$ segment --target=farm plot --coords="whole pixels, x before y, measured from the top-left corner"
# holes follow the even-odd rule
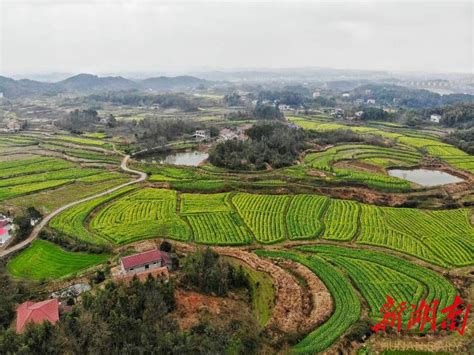
[[[361,207],[361,214],[360,233],[357,239],[357,243],[384,247],[402,252],[439,265],[446,266],[447,264],[430,250],[422,241],[418,239],[410,232],[404,232],[390,227],[385,219],[382,208],[363,204]]]
[[[252,235],[243,222],[231,206],[229,202],[230,195],[226,193],[224,194],[180,194],[181,204],[181,213],[187,220],[191,228],[194,240],[199,243],[222,245],[243,244],[249,243],[252,239]]]
[[[329,198],[323,196],[311,195],[297,195],[292,198],[289,206],[286,220],[288,228],[288,235],[290,239],[300,239],[317,238],[321,233],[323,229],[322,217],[329,204]]]
[[[29,174],[44,172],[49,172],[57,170],[65,169],[74,167],[74,164],[65,161],[60,159],[50,158],[45,158],[41,157],[41,158],[18,160],[8,161],[0,163],[0,178],[6,178]]]
[[[52,243],[41,240],[35,240],[28,248],[11,259],[7,266],[7,270],[15,277],[37,280],[46,279],[55,279],[72,275],[90,267],[106,262],[110,255],[102,254],[93,254],[69,252],[64,250]]]
[[[354,323],[359,319],[361,311],[361,305],[358,297],[353,287],[346,277],[336,268],[326,261],[316,255],[308,258],[301,254],[293,252],[258,250],[254,252],[259,256],[266,257],[279,258],[288,259],[301,264],[307,267],[319,277],[329,290],[334,301],[334,312],[328,320],[305,337],[297,344],[292,348],[292,352],[299,353],[313,353],[322,352],[330,346]]]
[[[31,174],[19,176],[11,178],[4,179],[0,179],[0,188],[10,186],[20,185],[25,184],[29,184],[54,180],[72,179],[72,180],[97,174],[101,172],[100,170],[96,169],[66,168],[68,169],[56,170],[54,171],[35,174]]]
[[[134,189],[134,186],[127,186],[110,194],[82,203],[67,209],[52,219],[49,223],[50,227],[69,236],[90,244],[102,245],[107,243],[107,241],[97,234],[92,232],[86,227],[85,222],[87,218],[92,212],[96,208],[102,204],[120,196]]]
[[[325,215],[323,221],[325,227],[323,235],[322,234],[323,239],[345,241],[351,240],[357,233],[359,222],[358,222],[360,210],[360,204],[354,201],[346,200],[340,200],[332,199]]]
[[[370,318],[380,319],[379,311],[386,302],[386,294],[394,298],[397,304],[405,301],[409,304],[419,304],[422,298],[429,304],[435,300],[439,300],[437,320],[441,322],[443,318],[439,310],[451,304],[456,294],[456,290],[450,282],[435,272],[399,258],[379,252],[334,246],[322,245],[318,246],[306,246],[298,247],[298,250],[314,253],[334,264],[348,274],[369,304],[371,311]],[[410,315],[407,311],[406,317]]]
[[[232,198],[232,202],[243,220],[253,233],[258,241],[262,243],[271,243],[284,240],[286,236],[285,220],[286,216],[286,210],[290,200],[290,196],[284,195],[254,195],[246,193],[238,193]]]
[[[190,236],[190,231],[188,225],[177,215],[177,195],[175,191],[150,188],[145,188],[117,200],[111,203],[99,211],[96,216],[92,219],[90,225],[91,229],[100,235],[116,243],[121,244],[148,238],[167,237],[180,240],[188,240]]]
[[[386,224],[393,229],[412,236],[421,241],[436,255],[446,263],[457,266],[465,266],[474,263],[474,229],[470,224],[468,220],[468,209],[463,209],[436,211],[426,211],[404,208],[382,208]]]

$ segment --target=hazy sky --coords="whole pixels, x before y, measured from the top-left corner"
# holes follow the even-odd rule
[[[233,68],[322,67],[356,69],[449,72],[473,72],[473,1],[433,1],[425,2],[403,1],[286,1],[226,1],[70,0],[0,0],[1,43],[0,70],[1,75],[49,72],[77,72],[108,73],[125,71],[154,72]]]

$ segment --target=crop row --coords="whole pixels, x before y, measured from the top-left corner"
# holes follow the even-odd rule
[[[77,239],[87,243],[100,245],[105,243],[106,241],[96,234],[90,231],[85,225],[85,221],[92,211],[102,204],[107,202],[123,194],[133,190],[133,186],[128,186],[112,193],[77,205],[67,209],[55,217],[49,222],[49,226],[71,237],[77,238]]]
[[[307,335],[298,343],[293,347],[292,351],[296,353],[313,353],[322,352],[335,342],[349,327],[359,319],[361,311],[361,305],[357,295],[353,287],[344,275],[325,260],[316,256],[308,258],[298,253],[292,252],[258,250],[254,252],[260,256],[267,257],[288,259],[300,263],[308,268],[318,276],[326,286],[331,294],[334,302],[334,311],[330,319]]]
[[[100,211],[91,221],[90,227],[99,234],[112,241],[119,244],[126,243],[131,241],[155,237],[164,237],[168,236],[175,239],[184,240],[188,240],[190,236],[189,226],[177,215],[177,196],[175,191],[146,188],[125,196],[108,205]]]
[[[306,246],[298,247],[298,250],[313,253],[335,264],[339,268],[346,271],[369,304],[373,317],[380,318],[378,312],[386,301],[386,295],[392,296],[397,304],[403,302],[418,304],[422,298],[429,304],[435,300],[439,300],[438,311],[452,303],[456,294],[456,290],[452,284],[442,276],[435,272],[397,257],[374,251],[326,245],[318,246]],[[438,313],[438,321],[442,321],[442,314]]]

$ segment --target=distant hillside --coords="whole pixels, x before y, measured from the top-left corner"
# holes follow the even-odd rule
[[[40,94],[45,95],[43,94],[54,95],[60,93],[60,88],[56,87],[55,84],[49,83],[45,83],[26,79],[18,80],[14,80],[6,77],[0,76],[0,92],[2,92],[6,98],[15,98]]]
[[[117,77],[99,77],[95,75],[87,74],[80,74],[55,83],[64,90],[69,91],[83,91],[100,89],[111,90],[125,90],[132,89],[136,88],[137,84],[132,81],[119,76]]]
[[[56,95],[60,93],[71,92],[91,93],[92,92],[105,91],[109,92],[114,91],[141,90],[170,91],[177,91],[202,87],[208,87],[214,82],[191,76],[166,77],[164,76],[146,79],[141,81],[133,81],[120,76],[114,77],[101,77],[89,74],[79,74],[58,82],[52,83],[47,83],[25,79],[17,80],[0,76],[0,92],[3,92],[4,97],[12,99],[29,96],[42,95]]]
[[[170,90],[176,90],[194,88],[201,87],[199,86],[206,87],[213,83],[207,80],[191,76],[185,76],[169,77],[161,76],[158,77],[146,79],[140,82],[140,86],[144,89],[150,89],[159,91]]]

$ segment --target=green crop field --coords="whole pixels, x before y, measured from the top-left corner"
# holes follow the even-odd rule
[[[320,278],[326,286],[331,294],[334,304],[334,311],[329,320],[324,323],[306,336],[292,348],[292,352],[299,353],[315,353],[323,351],[336,341],[349,327],[359,319],[361,311],[361,305],[356,292],[351,284],[343,274],[336,268],[323,259],[317,256],[307,258],[301,254],[293,252],[257,250],[255,253],[260,256],[267,257],[289,259],[302,264],[308,268]]]
[[[418,304],[423,298],[428,304],[435,300],[439,300],[438,311],[452,303],[457,292],[454,286],[447,280],[435,272],[397,257],[378,252],[351,248],[346,248],[329,245],[320,245],[318,246],[306,246],[298,247],[298,250],[314,253],[332,263],[347,273],[368,303],[371,311],[370,318],[375,319],[380,318],[379,311],[386,302],[386,295],[392,296],[397,304],[405,301],[409,304]],[[442,314],[438,313],[438,321],[442,321]],[[409,317],[409,312],[405,315]]]
[[[360,234],[357,239],[357,243],[381,246],[400,251],[439,265],[446,266],[452,265],[459,266],[471,265],[474,260],[474,229],[468,221],[468,210],[452,210],[429,212],[415,209],[379,207],[363,204],[361,212]]]
[[[191,228],[194,239],[197,243],[226,245],[239,244],[248,244],[252,239],[252,235],[240,218],[231,206],[229,201],[230,195],[226,193],[224,194],[203,195],[201,194],[180,194],[181,204],[181,214],[185,216]]]
[[[346,200],[339,200],[333,199],[330,203],[327,211],[324,217],[324,221],[325,229],[323,235],[323,239],[346,241],[352,240],[356,234],[359,223],[358,221],[360,209],[360,204],[354,201]]]
[[[0,178],[6,178],[29,174],[44,172],[52,172],[50,171],[65,169],[74,167],[74,164],[59,159],[53,158],[47,158],[39,157],[35,159],[31,159],[8,161],[0,163]]]
[[[255,195],[244,193],[238,193],[233,197],[232,201],[240,215],[244,221],[252,231],[258,241],[262,243],[271,243],[280,241],[286,238],[285,221],[285,216],[290,197],[283,195]]]
[[[322,221],[322,217],[328,206],[330,199],[326,197],[314,195],[297,195],[293,197],[289,206],[287,215],[288,233],[290,239],[305,239],[318,237],[321,233],[324,227]]]
[[[112,193],[80,204],[67,209],[52,219],[49,223],[51,227],[71,237],[77,238],[77,239],[87,243],[101,245],[107,243],[100,235],[92,232],[86,227],[85,223],[86,219],[95,208],[134,189],[134,186],[128,186]]]
[[[177,215],[177,195],[175,191],[157,189],[149,188],[145,188],[114,201],[98,212],[91,221],[90,225],[91,229],[107,239],[119,244],[148,238],[165,237],[181,240],[188,240],[190,237],[190,230],[187,224]]]
[[[64,250],[52,243],[41,240],[35,240],[28,248],[12,258],[7,265],[7,270],[15,277],[37,280],[46,279],[55,279],[72,275],[90,267],[106,262],[110,256],[102,254],[92,254],[69,252]]]

